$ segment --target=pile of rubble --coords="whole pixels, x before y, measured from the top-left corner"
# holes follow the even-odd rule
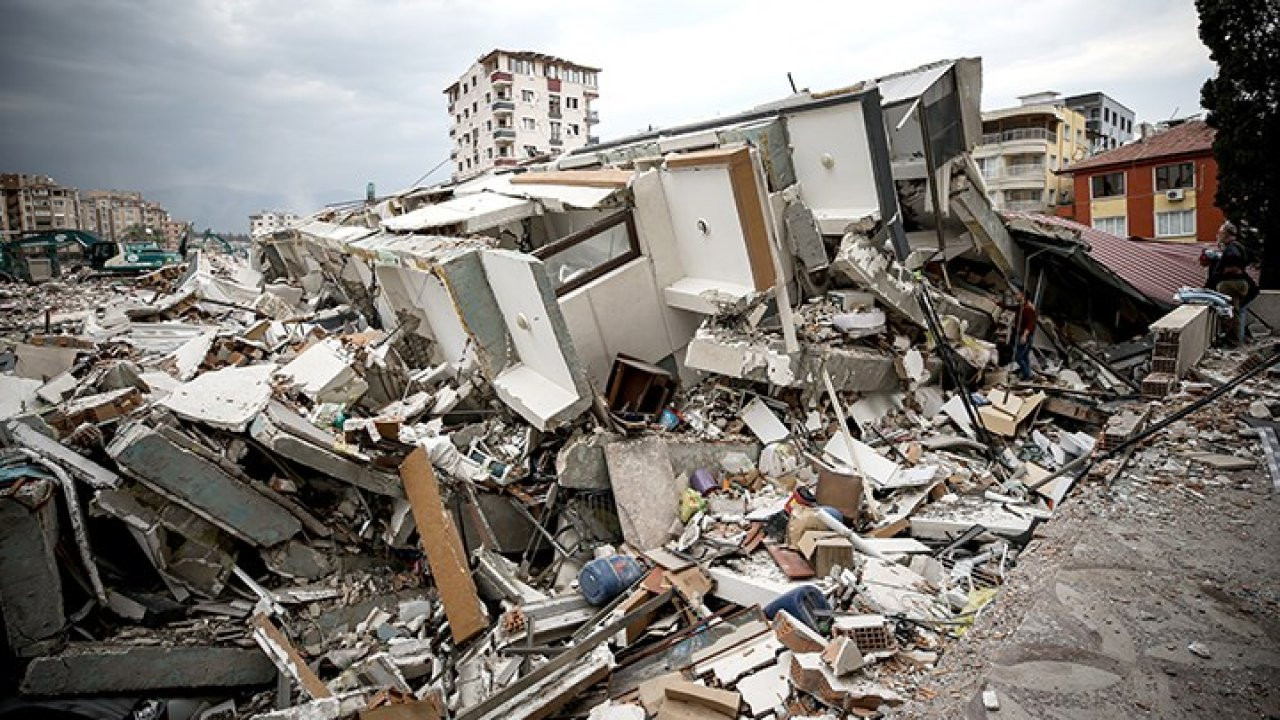
[[[0,385],[0,605],[22,697],[33,709],[105,696],[131,699],[119,717],[220,718],[644,718],[878,716],[913,696],[924,675],[993,600],[1027,544],[1081,478],[1110,483],[1131,463],[1154,465],[1140,441],[1267,371],[1277,358],[1268,350],[1222,376],[1194,368],[1213,337],[1213,311],[1189,304],[1164,319],[1136,352],[1125,328],[1042,315],[1035,353],[1038,378],[1019,384],[1002,365],[1000,336],[1018,317],[1006,309],[1015,242],[973,188],[967,156],[941,165],[954,218],[983,217],[950,241],[969,243],[963,253],[910,249],[900,216],[877,211],[851,222],[807,207],[785,157],[761,152],[803,144],[801,115],[842,109],[822,99],[781,106],[792,125],[714,131],[727,148],[644,161],[650,138],[602,152],[605,169],[531,172],[448,197],[413,190],[380,204],[322,213],[258,243],[252,268],[228,256],[194,253],[186,266],[133,280],[83,280],[79,306],[45,311],[63,296],[10,286]],[[785,223],[753,226],[750,195],[725,191],[746,230],[716,253],[743,259],[741,282],[713,278],[675,231],[681,174],[693,168],[758,188],[760,217],[776,203]],[[902,178],[892,199],[927,228],[921,190],[939,178]],[[1137,396],[1147,371],[1169,374],[1162,388],[1189,403],[1179,413]],[[651,301],[664,303],[653,348],[651,326],[625,326],[624,316]],[[852,97],[898,108],[890,77]],[[724,241],[712,209],[692,227],[701,242]],[[1274,452],[1270,395],[1251,408]],[[921,71],[964,86],[963,62]],[[660,286],[643,275],[664,261],[681,270]],[[761,142],[785,129],[792,144]],[[630,277],[617,297],[603,290]],[[1084,341],[1111,332],[1115,343]]]

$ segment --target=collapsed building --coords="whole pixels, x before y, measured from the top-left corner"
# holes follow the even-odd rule
[[[1121,399],[1174,393],[1210,343],[1219,306],[1179,303],[1115,268],[1081,228],[1032,216],[998,216],[968,155],[980,136],[980,61],[961,58],[823,93],[801,93],[744,113],[591,145],[546,164],[319,212],[259,240],[253,269],[206,251],[130,286],[112,283],[96,306],[20,320],[3,388],[0,604],[20,690],[32,707],[86,697],[189,698],[186,717],[340,718],[747,717],[882,713],[906,699],[925,669],[991,600],[1021,551],[1090,464],[1137,441],[1154,418],[1119,408]],[[1016,286],[1039,298],[1042,316],[1034,347],[1040,380],[1018,384],[1005,369],[1006,296]],[[1243,369],[1249,380],[1274,362],[1273,354]]]

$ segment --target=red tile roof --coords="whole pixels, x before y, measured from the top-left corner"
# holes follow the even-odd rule
[[[1013,212],[1005,212],[1005,216],[1021,218],[1035,222],[1067,228],[1078,233],[1081,240],[1088,246],[1090,256],[1127,282],[1144,295],[1164,305],[1174,304],[1173,294],[1182,287],[1201,287],[1208,271],[1199,265],[1200,251],[1207,246],[1199,243],[1193,244],[1122,238],[1058,216]]]
[[[1215,131],[1204,121],[1189,121],[1146,139],[1125,145],[1079,162],[1062,170],[1060,174],[1070,174],[1082,171],[1152,161],[1162,158],[1208,151],[1212,149]]]

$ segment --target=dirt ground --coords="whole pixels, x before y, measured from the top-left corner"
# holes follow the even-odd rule
[[[1146,447],[1108,493],[1100,478],[1081,480],[1055,517],[1041,527],[998,597],[966,636],[952,645],[924,686],[922,699],[894,711],[893,718],[1280,718],[1280,504],[1257,437],[1237,420],[1257,394],[1267,392],[1265,383],[1228,398]],[[1232,453],[1258,460],[1254,468],[1234,471],[1215,470],[1187,457],[1194,452]],[[984,689],[995,690],[1000,709],[988,712],[981,697]]]

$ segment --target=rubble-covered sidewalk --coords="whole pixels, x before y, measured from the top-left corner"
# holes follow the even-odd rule
[[[1082,493],[1110,512],[1151,512],[1161,493],[1204,504],[1222,483],[1278,487],[1274,344],[1229,356],[1207,354],[1230,307],[1214,294],[1186,289],[1163,297],[1110,269],[1079,229],[993,211],[968,153],[980,133],[978,60],[945,61],[824,94],[803,93],[732,116],[594,145],[548,165],[321,211],[258,241],[251,263],[209,251],[143,278],[66,277],[59,285],[4,286],[4,346],[0,361],[0,599],[19,711],[98,705],[177,718],[660,718],[881,716],[936,695],[936,669],[1001,607],[1009,579],[1035,573],[1038,539]],[[1009,338],[1035,307],[1029,380],[1011,370]]]

